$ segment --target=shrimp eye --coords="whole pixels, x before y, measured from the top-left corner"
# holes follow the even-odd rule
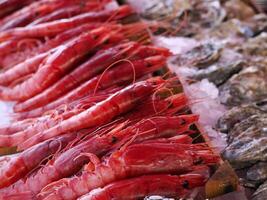
[[[202,164],[203,163],[203,159],[200,157],[198,157],[194,162],[194,164]]]
[[[185,125],[186,124],[186,120],[185,119],[181,119],[181,125]]]
[[[117,137],[113,136],[112,137],[112,141],[111,141],[113,144],[117,142]]]
[[[186,180],[184,180],[182,184],[183,188],[188,189],[189,189],[189,182]]]
[[[103,44],[109,44],[110,40],[108,39],[104,41]]]

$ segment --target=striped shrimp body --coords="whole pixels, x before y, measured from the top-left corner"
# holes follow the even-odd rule
[[[68,1],[52,0],[38,0],[23,8],[13,13],[1,20],[0,24],[1,28],[1,31],[16,27],[24,26],[28,24],[37,19],[39,19],[43,16],[49,15],[51,13],[55,12],[60,8],[65,8],[71,6],[78,5],[82,2],[84,5],[91,4],[96,4],[96,2],[90,2],[86,3],[86,0],[85,1],[77,0]],[[95,6],[91,5],[92,10],[99,6]]]
[[[91,94],[83,96],[78,99],[68,102],[64,102],[63,104],[56,106],[50,106],[54,104],[50,104],[30,111],[22,112],[14,114],[14,119],[19,120],[23,120],[40,117],[40,116],[45,115],[54,115],[58,113],[64,113],[69,110],[72,110],[78,108],[78,109],[82,107],[86,109],[90,107],[96,103],[101,101],[107,98],[112,94],[113,94],[121,89],[120,87],[115,87],[117,88],[109,88],[105,90],[99,91],[98,90],[95,94]],[[87,106],[85,104],[91,104]]]
[[[35,72],[38,68],[39,66],[45,59],[49,54],[50,53],[42,53],[23,62],[19,64],[14,66],[14,67],[7,70],[0,74],[0,85],[7,86],[18,79],[26,75],[28,75]]]
[[[61,122],[61,123],[41,133],[37,134],[24,142],[23,144],[19,145],[19,149],[24,149],[37,143],[56,136],[64,133],[69,131],[73,131],[102,125],[109,122],[117,116],[126,112],[133,108],[141,101],[151,94],[158,86],[164,82],[161,78],[158,77],[139,82],[131,85],[119,91],[111,96],[107,99],[101,102],[79,114]]]
[[[96,75],[103,70],[108,66],[117,60],[122,59],[122,55],[124,55],[136,48],[137,44],[135,43],[128,43],[124,44],[120,44],[114,47],[99,52],[94,56],[80,66],[64,77],[52,86],[43,92],[28,100],[19,104],[15,105],[14,110],[16,112],[27,111],[47,104],[48,103],[61,96],[65,93],[74,88],[81,83],[91,78]]]
[[[130,177],[134,177],[146,174],[169,173],[181,173],[193,171],[196,163],[207,164],[216,164],[219,158],[210,151],[203,147],[203,149],[190,144],[186,144],[182,145],[178,143],[172,143],[168,144],[164,143],[149,143],[147,144],[137,144],[129,146],[120,151],[114,153],[103,162],[92,166],[92,163],[89,164],[88,171],[84,171],[80,177],[76,177],[60,180],[49,185],[44,188],[39,195],[41,199],[50,200],[75,199],[87,193],[96,188],[104,186],[112,182]],[[94,163],[96,163],[96,158],[94,158]]]
[[[35,1],[33,0],[23,0],[25,1],[17,0],[5,0],[0,2],[0,18],[1,18],[16,10],[17,10],[26,5],[30,4]]]
[[[107,56],[111,59],[109,60],[106,58],[102,64],[98,64],[99,60],[99,57],[94,58],[90,59],[89,63],[87,62],[83,65],[79,67],[64,78],[51,87],[46,90],[42,93],[24,102],[17,104],[14,108],[15,112],[26,111],[30,109],[42,106],[61,96],[64,92],[74,88],[75,86],[91,77],[101,71],[108,67],[112,61],[117,60],[125,53],[131,51],[135,46],[134,44],[127,47],[128,48],[115,54],[116,56],[109,57],[113,52],[109,53],[109,51],[105,54],[101,54],[100,59]],[[92,93],[94,88],[98,85],[100,89],[104,89],[113,85],[120,84],[124,82],[129,82],[134,76],[130,74],[135,74],[136,78],[142,77],[144,75],[154,71],[161,67],[165,64],[166,60],[165,56],[152,56],[154,57],[149,57],[142,60],[137,60],[130,63],[125,61],[110,70],[106,72],[102,75],[97,76],[88,81],[72,92],[78,91],[81,95],[71,94],[76,98],[82,95],[87,93]],[[78,80],[73,77],[79,77],[79,80]],[[116,78],[120,76],[120,80]],[[66,96],[62,98],[69,98]]]
[[[10,132],[11,134],[6,134],[0,135],[0,146],[9,147],[16,146],[24,141],[29,138],[40,132],[44,131],[55,126],[60,123],[60,122],[78,114],[79,114],[102,100],[106,99],[109,95],[104,96],[104,95],[99,98],[95,97],[90,100],[85,100],[80,102],[75,106],[71,109],[71,105],[69,105],[70,109],[70,110],[63,110],[63,111],[59,109],[54,111],[55,112],[40,117],[32,120],[31,124],[26,124],[20,128],[16,126],[17,127],[13,127],[18,129],[17,133],[13,131],[16,131],[11,129]]]
[[[0,40],[1,42],[13,37],[37,37],[54,36],[69,29],[74,28],[80,25],[87,23],[104,22],[110,18],[111,16],[113,21],[114,20],[119,20],[132,14],[133,12],[130,6],[122,6],[115,10],[106,10],[95,12],[91,12],[78,15],[68,19],[63,19],[50,22],[44,23],[29,27],[21,27],[8,30],[1,33],[0,34]]]
[[[73,15],[76,15],[86,11],[92,11],[98,8],[100,8],[100,5],[95,2],[90,2],[83,4],[85,5],[80,7],[79,2],[75,1],[69,2],[71,3],[66,4],[66,1],[61,1],[42,0],[44,1],[39,1],[32,4],[14,13],[5,18],[0,22],[1,26],[0,31],[4,31],[12,28],[25,26],[34,21],[38,21],[42,22],[43,16],[47,16],[51,13],[54,17],[50,19],[53,20],[64,18]],[[57,13],[59,8],[67,10],[66,11],[66,13],[60,15],[56,15],[53,13]],[[69,16],[67,15],[67,11],[70,11]],[[69,9],[70,6],[73,9]],[[49,21],[49,17],[47,20]]]
[[[10,124],[6,125],[0,127],[0,135],[10,135],[17,132],[24,130],[28,127],[34,123],[34,120],[30,119],[24,119],[26,120],[17,121]]]
[[[129,179],[124,180],[112,183],[102,188],[94,189],[89,193],[77,199],[80,200],[108,200],[112,199],[129,200],[143,199],[147,196],[158,195],[165,197],[182,198],[189,194],[191,189],[204,185],[208,177],[203,174],[197,173],[192,172],[184,175],[169,175],[165,174],[155,175],[150,175]],[[203,167],[203,171],[205,170]]]
[[[2,59],[0,64],[2,68],[10,68],[32,57],[37,55],[48,51],[56,47],[66,43],[72,39],[73,39],[78,36],[82,33],[87,31],[98,27],[102,25],[104,25],[100,23],[95,23],[91,24],[87,24],[71,29],[59,34],[55,37],[51,39],[49,39],[44,42],[41,42],[43,41],[37,39],[25,38],[9,40],[5,42],[3,44],[5,43],[5,45],[0,45],[0,49],[1,49],[0,55],[5,55]],[[24,44],[26,45],[21,45]]]
[[[88,53],[93,51],[97,46],[99,46],[108,40],[109,42],[113,42],[117,41],[122,38],[116,33],[108,33],[108,29],[104,27],[100,27],[82,35],[76,39],[71,41],[68,43],[57,48],[55,52],[47,58],[45,63],[39,67],[37,72],[33,76],[22,83],[17,85],[13,88],[1,88],[0,97],[5,100],[18,100],[20,101],[25,100],[39,93],[48,87],[56,81],[69,70],[72,66],[76,62],[83,57]],[[65,59],[68,58],[68,61]]]
[[[134,61],[130,63],[126,62],[124,63],[120,63],[113,68],[107,71],[101,75],[94,77],[85,82],[78,87],[66,94],[66,95],[47,105],[50,109],[69,102],[76,100],[85,95],[88,95],[94,93],[95,89],[102,90],[114,86],[120,86],[124,85],[128,83],[134,79],[134,73],[136,78],[141,77],[158,69],[164,65],[166,61],[166,58],[162,56],[156,56],[154,57],[150,57],[145,59]]]
[[[46,158],[68,144],[68,142],[69,142],[75,138],[75,134],[70,135],[70,134],[55,139],[46,141],[35,146],[12,157],[8,164],[0,167],[0,177],[1,181],[0,184],[0,188],[6,187],[12,184],[18,180],[23,177],[38,165]]]
[[[61,19],[68,18],[87,12],[99,10],[101,10],[104,8],[105,4],[104,2],[92,2],[88,1],[90,2],[85,3],[82,5],[79,4],[66,6],[67,7],[62,7],[53,12],[38,18],[36,20],[32,21],[33,22],[27,25],[29,26],[33,26],[39,24],[53,21]]]

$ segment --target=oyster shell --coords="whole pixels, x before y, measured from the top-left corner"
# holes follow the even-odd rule
[[[228,133],[234,126],[236,124],[248,118],[253,115],[267,114],[267,99],[258,102],[245,105],[239,106],[234,107],[226,112],[218,121],[216,127],[220,132]]]
[[[261,182],[265,181],[266,179],[267,181],[267,162],[260,162],[256,164],[250,168],[247,172],[246,176],[248,180],[256,181]]]
[[[264,65],[260,65],[256,66],[251,66],[242,70],[240,73],[235,75],[228,80],[226,84],[223,85],[220,89],[220,99],[222,103],[228,106],[233,106],[256,101],[260,101],[262,99],[267,98],[267,89],[266,91],[267,85],[267,67]]]
[[[183,66],[194,67],[198,69],[204,69],[208,67],[211,64],[215,62],[219,59],[220,55],[221,48],[218,46],[214,44],[210,43],[205,43],[197,46],[188,51],[183,54],[177,56],[174,62],[178,65],[181,66]]]
[[[267,181],[261,185],[260,186],[253,195],[252,198],[252,200],[265,200],[267,196]]]
[[[237,168],[240,168],[244,167],[249,166],[259,161],[263,161],[263,162],[267,161],[267,115],[254,115],[239,123],[235,124],[234,128],[229,132],[228,136],[228,140],[229,144],[226,148],[223,154],[224,158],[225,158],[232,164]]]

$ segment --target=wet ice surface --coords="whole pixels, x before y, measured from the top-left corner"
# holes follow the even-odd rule
[[[226,110],[223,105],[220,104],[218,96],[219,94],[217,87],[206,79],[204,79],[199,82],[189,85],[185,85],[184,88],[186,94],[189,99],[189,102],[192,112],[199,115],[199,122],[203,129],[203,131],[207,133],[212,143],[219,151],[223,151],[227,145],[226,139],[226,135],[219,132],[213,128],[216,124],[219,118],[224,114]]]
[[[15,104],[12,102],[6,102],[0,101],[0,126],[3,126],[9,124],[11,120],[11,114],[13,113],[12,108],[12,106]]]
[[[186,80],[189,73],[190,75],[190,69],[178,67],[170,62],[168,65],[171,71],[175,72],[183,83],[184,87],[184,91],[187,96],[189,100],[190,107],[193,113],[201,115],[200,116],[199,122],[202,127],[204,132],[208,134],[212,144],[219,150],[217,151],[222,151],[227,146],[225,133],[224,135],[213,128],[216,126],[217,121],[226,111],[225,107],[220,104],[219,97],[219,92],[217,87],[212,83],[206,79],[200,81],[193,84],[188,84]],[[156,37],[154,42],[159,46],[162,46],[170,49],[173,54],[179,54],[185,52],[199,44],[196,40],[182,37],[171,38],[161,37]]]

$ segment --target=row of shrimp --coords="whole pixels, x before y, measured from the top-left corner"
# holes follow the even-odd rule
[[[171,54],[168,49],[151,45],[146,23],[137,21],[134,10],[129,5],[119,6],[111,0],[27,0],[23,1],[7,0],[0,2],[0,101],[13,101],[13,109],[14,113],[10,114],[11,123],[0,126],[0,148],[9,149],[16,149],[16,153],[5,151],[6,155],[0,156],[0,199],[53,200],[89,199],[93,200],[126,199],[140,199],[153,195],[178,198],[188,198],[194,188],[204,186],[210,175],[210,169],[218,165],[220,159],[206,143],[196,143],[199,134],[194,125],[198,120],[198,116],[190,113],[188,100],[182,90],[182,86],[178,79],[169,73],[162,77],[152,75],[165,67]]]

